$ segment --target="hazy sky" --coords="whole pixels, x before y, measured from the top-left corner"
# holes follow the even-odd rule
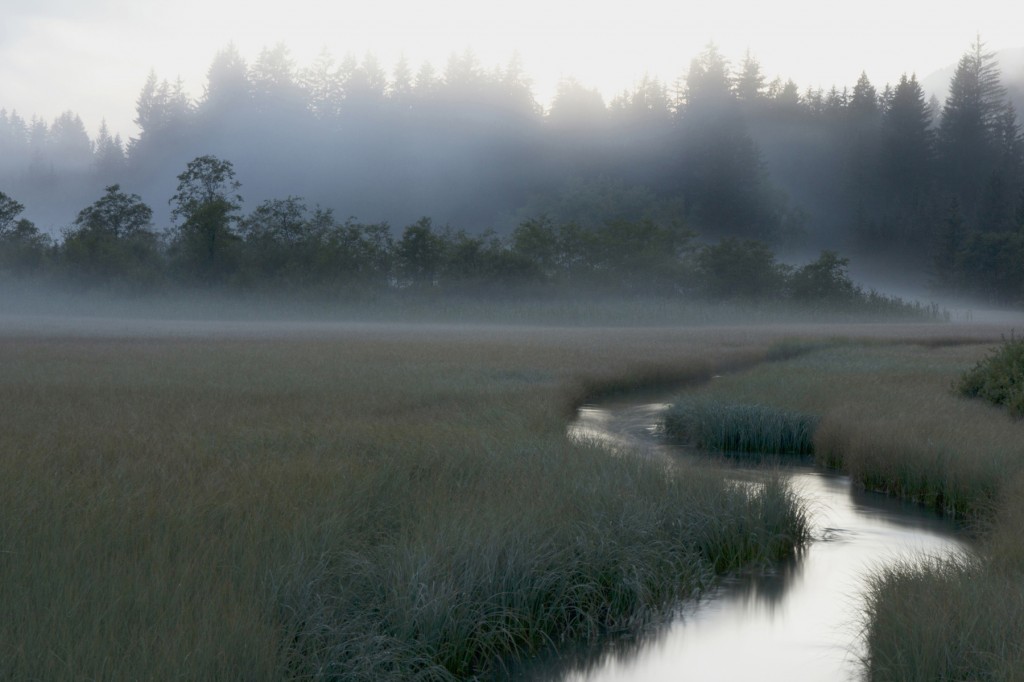
[[[293,0],[160,0],[3,0],[0,28],[0,108],[15,109],[26,118],[34,112],[49,120],[67,108],[79,113],[93,134],[104,116],[114,131],[134,135],[134,102],[151,67],[170,81],[180,76],[191,94],[201,96],[207,68],[216,52],[233,41],[251,64],[264,46],[287,42],[299,67],[307,64],[325,47],[339,59],[349,51],[361,57],[369,49],[389,71],[403,51],[415,68],[425,60],[442,70],[450,52],[471,48],[486,67],[504,63],[518,50],[540,102],[547,103],[559,78],[570,75],[610,97],[635,83],[646,71],[670,83],[686,71],[690,60],[711,40],[735,63],[749,47],[768,75],[795,79],[800,86],[852,85],[863,69],[878,87],[907,71],[923,76],[957,60],[979,32],[991,50],[1024,46],[1024,4],[1013,0],[927,1],[878,0],[842,3],[825,0],[746,0],[693,2],[641,0],[602,5],[592,1],[524,0],[343,1]]]

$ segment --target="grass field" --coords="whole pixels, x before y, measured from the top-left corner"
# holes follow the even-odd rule
[[[784,486],[741,492],[698,470],[670,474],[659,465],[572,444],[563,435],[572,406],[590,393],[656,376],[652,367],[661,366],[673,377],[698,376],[757,356],[748,343],[724,344],[711,333],[360,326],[262,335],[200,328],[171,339],[118,329],[117,335],[14,335],[0,340],[0,500],[0,677],[7,679],[154,679],[409,678],[442,679],[483,673],[506,658],[611,628],[626,628],[708,585],[714,575],[787,555],[805,534],[802,511]]]
[[[805,534],[804,514],[785,485],[743,491],[693,466],[670,473],[656,462],[620,457],[566,440],[565,427],[574,407],[590,397],[657,384],[704,382],[731,369],[753,369],[711,381],[708,389],[802,410],[837,403],[844,420],[824,414],[815,443],[843,443],[851,463],[859,446],[868,472],[874,440],[894,430],[895,409],[909,395],[945,410],[928,429],[973,413],[974,404],[946,397],[950,370],[978,358],[979,348],[941,345],[949,338],[998,338],[998,330],[938,326],[770,326],[711,328],[564,328],[370,324],[352,325],[135,323],[82,327],[57,324],[35,331],[22,322],[0,340],[0,677],[19,679],[283,679],[445,679],[484,674],[504,660],[571,639],[634,625],[709,584],[717,574],[785,556]],[[821,339],[836,336],[896,339],[903,345],[834,348],[760,365],[783,338]],[[1010,466],[993,434],[979,462],[956,466],[951,481],[988,481],[993,467]],[[815,389],[812,378],[827,368],[836,380]],[[944,498],[960,500],[960,483],[949,484]],[[787,389],[780,379],[804,377],[803,387]],[[893,443],[915,443],[916,425]],[[999,498],[999,482],[979,500]],[[993,420],[993,408],[978,406],[977,414]],[[888,407],[874,402],[897,390]],[[920,382],[906,387],[907,370]],[[926,337],[928,347],[904,343]]]

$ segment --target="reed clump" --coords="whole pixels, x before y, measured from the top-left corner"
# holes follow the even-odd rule
[[[709,399],[685,399],[675,402],[665,415],[664,424],[666,434],[673,439],[703,450],[719,452],[755,453],[766,455],[812,455],[814,451],[814,435],[819,419],[816,415],[759,404],[735,404]]]

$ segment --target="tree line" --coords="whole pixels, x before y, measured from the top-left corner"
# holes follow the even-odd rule
[[[541,217],[524,220],[505,238],[493,234],[473,235],[422,218],[395,234],[388,224],[337,220],[329,209],[311,207],[300,197],[266,200],[244,215],[233,163],[208,155],[189,161],[170,200],[175,225],[163,232],[153,229],[153,210],[138,196],[111,184],[100,198],[82,210],[57,241],[40,232],[32,222],[22,217],[23,205],[0,191],[0,279],[35,277],[77,286],[152,292],[175,287],[217,287],[225,290],[271,292],[308,292],[347,297],[396,292],[400,294],[513,297],[559,294],[680,297],[754,301],[789,300],[806,305],[886,313],[926,312],[898,300],[860,289],[847,275],[848,260],[825,250],[817,260],[801,267],[783,265],[765,242],[726,237],[715,243],[699,244],[696,233],[677,221],[614,219],[588,226]]]
[[[937,288],[1009,302],[1023,301],[1020,235],[1024,227],[1024,137],[993,58],[978,39],[960,59],[945,102],[928,101],[915,75],[877,89],[864,74],[851,88],[801,90],[793,81],[767,80],[757,59],[748,53],[735,67],[712,45],[693,60],[687,73],[671,86],[648,76],[610,101],[572,79],[564,79],[547,111],[537,104],[519,60],[486,70],[470,51],[452,55],[443,71],[424,63],[416,72],[403,60],[388,73],[372,55],[336,60],[326,51],[310,66],[298,69],[282,44],[264,50],[251,65],[230,45],[212,60],[203,97],[193,101],[182,84],[149,76],[135,105],[140,133],[126,143],[103,128],[93,142],[71,111],[48,124],[0,112],[0,182],[29,205],[71,212],[99,189],[116,183],[141,196],[158,196],[189,159],[208,154],[234,159],[247,178],[247,192],[262,201],[282,194],[309,197],[310,202],[388,223],[409,224],[425,213],[475,239],[489,226],[506,239],[527,219],[544,214],[558,223],[578,223],[593,231],[611,219],[638,224],[671,214],[709,239],[759,240],[776,248],[839,249],[867,256],[884,252],[904,266],[927,270]],[[170,220],[169,207],[156,206],[156,220]]]

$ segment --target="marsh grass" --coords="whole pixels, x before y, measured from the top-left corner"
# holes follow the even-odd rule
[[[351,328],[327,337],[257,338],[0,337],[0,679],[284,679],[448,679],[487,675],[497,664],[551,645],[637,624],[706,587],[715,575],[784,557],[807,536],[803,509],[784,484],[742,490],[698,469],[669,472],[654,462],[614,456],[565,438],[566,405],[581,387],[621,384],[637,370],[637,354],[649,364],[696,373],[748,359],[757,347],[750,341],[727,343],[717,331]]]
[[[771,406],[768,412],[822,415],[812,441],[817,461],[846,471],[863,486],[915,500],[942,512],[968,520],[979,541],[976,553],[904,562],[879,570],[870,577],[864,614],[865,670],[871,680],[1021,679],[1024,657],[1024,423],[1007,419],[1005,412],[983,402],[962,400],[950,387],[985,351],[985,345],[964,345],[961,339],[935,337],[914,342],[886,343],[849,339],[827,342],[796,340],[766,354],[775,360],[735,374],[727,374],[687,393],[686,403],[679,404],[679,420],[700,413],[702,404],[714,406],[709,421],[718,428],[729,428],[732,447],[740,433],[755,432],[743,416],[752,402]],[[1013,360],[996,353],[974,366],[984,375],[997,371],[1004,378]]]
[[[813,437],[819,420],[817,416],[758,404],[733,404],[715,400],[679,400],[667,411],[664,420],[666,434],[671,438],[703,450],[721,452],[754,453],[764,455],[789,455],[804,456],[814,454]]]
[[[416,325],[222,326],[171,322],[156,327],[146,324],[35,334],[23,328],[0,340],[0,673],[3,679],[329,679],[447,679],[489,675],[501,662],[600,632],[631,628],[708,585],[715,575],[787,556],[806,534],[805,514],[786,485],[740,488],[693,467],[670,473],[654,462],[615,456],[565,439],[566,414],[588,397],[682,381],[717,399],[824,415],[814,443],[865,474],[904,470],[962,491],[964,510],[978,507],[972,481],[986,481],[990,509],[1001,499],[1003,476],[1022,462],[1020,429],[996,409],[949,395],[950,376],[975,361],[979,346],[818,346],[818,339],[837,335],[902,339],[993,338],[986,330],[917,327],[800,327],[807,348],[760,366],[771,344],[794,333],[789,327],[587,329]],[[1019,564],[1009,548],[1019,545],[1019,523],[998,530],[1002,576]],[[937,460],[928,439],[947,448]],[[728,368],[748,370],[708,380]]]
[[[1019,473],[1005,481],[976,553],[900,564],[876,573],[870,578],[863,630],[869,648],[865,666],[871,680],[905,679],[910,680],[955,679],[1019,680],[1024,667],[1024,544],[1021,540],[1024,516],[1024,474]]]
[[[981,348],[976,345],[959,345],[946,338],[940,343],[869,343],[843,338],[784,360],[762,364],[746,372],[727,374],[686,395],[689,402],[713,405],[764,405],[783,414],[820,415],[811,446],[819,463],[844,470],[860,485],[915,500],[949,514],[970,518],[990,514],[1004,477],[1019,469],[1024,458],[1024,431],[989,405],[961,400],[948,389],[957,376],[977,359]]]
[[[870,579],[866,608],[865,636],[868,654],[864,664],[870,680],[1019,680],[1024,667],[1024,593],[1021,574],[1010,575],[996,571],[971,556],[955,556],[915,562],[906,562],[877,571]]]

